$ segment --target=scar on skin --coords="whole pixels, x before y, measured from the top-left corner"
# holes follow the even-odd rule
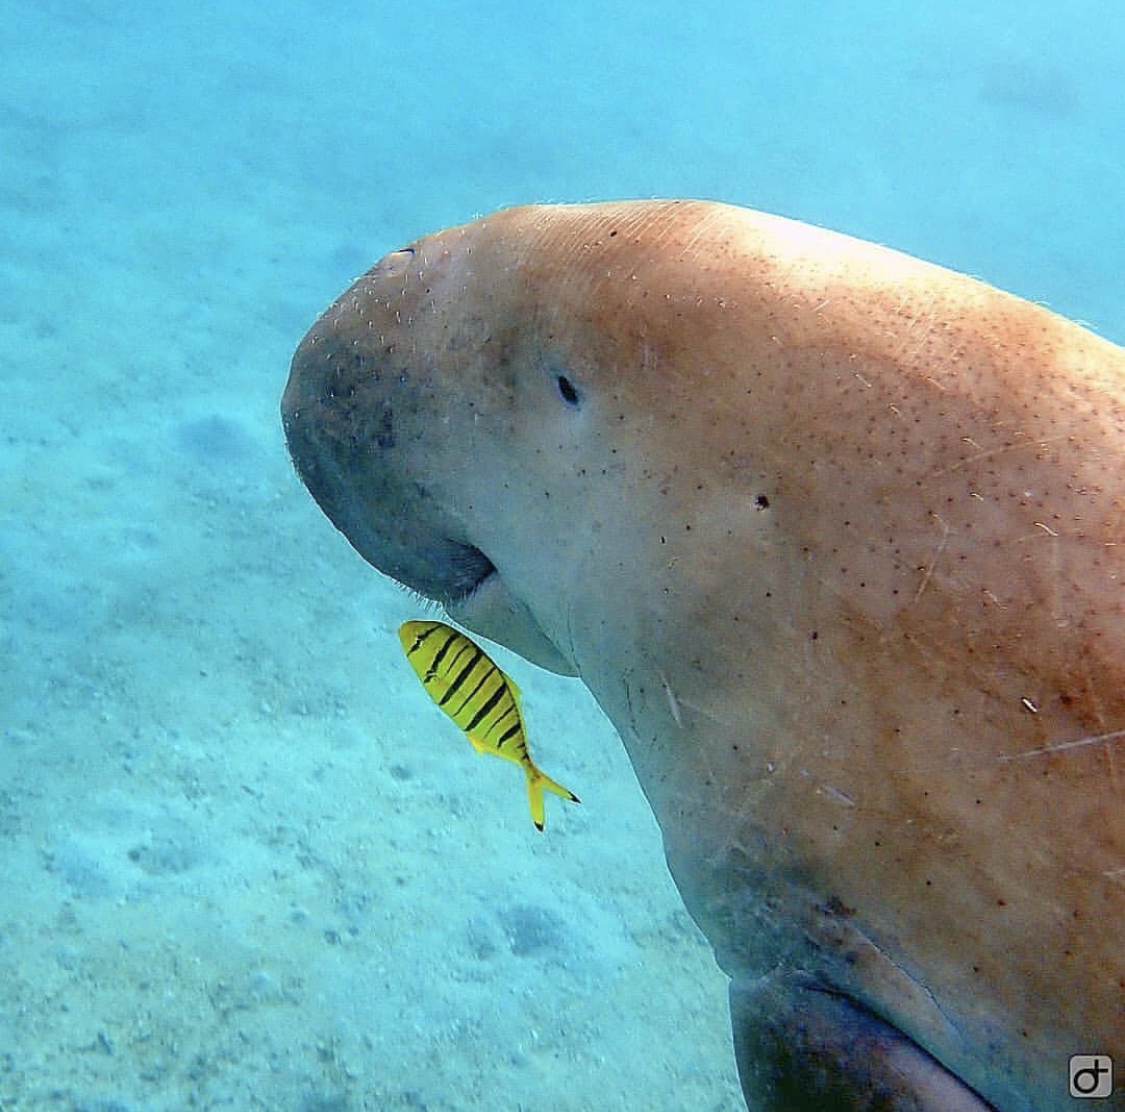
[[[657,673],[668,704],[669,711],[678,727],[684,729],[683,708],[718,724],[728,726],[734,724],[730,716],[716,713],[713,709],[700,703],[680,697],[676,695],[662,670],[657,667]]]
[[[663,672],[658,670],[661,683],[667,697],[670,711],[674,720],[679,728],[683,729],[683,721],[679,703],[668,681]]]
[[[849,807],[854,807],[855,803],[854,799],[846,793],[830,785],[822,784],[818,790],[826,796]]]
[[[935,478],[957,471],[978,461],[1009,452],[1035,448],[1059,441],[1069,439],[1068,434],[1062,434],[1057,436],[1044,438],[1029,438],[971,455],[949,466],[933,472],[930,477]]]
[[[1005,764],[1032,759],[1057,753],[1073,751],[1103,744],[1108,746],[1113,742],[1125,739],[1125,730],[1118,730],[1104,734],[1086,737],[1012,754],[982,757],[965,756],[959,747],[954,747],[949,754],[949,763],[918,766],[917,773],[938,774],[947,774],[962,770],[984,768],[997,764]]]
[[[914,603],[918,602],[929,583],[938,560],[946,547],[950,530],[948,524],[936,513],[931,511],[931,516],[936,519],[942,528],[943,534],[928,564],[925,568],[923,576],[914,598]]]
[[[1002,756],[997,759],[1003,763],[1027,759],[1038,756],[1077,749],[1103,743],[1107,743],[1125,738],[1125,730],[1119,730],[1110,733],[1083,738],[1030,750],[1015,754]]]

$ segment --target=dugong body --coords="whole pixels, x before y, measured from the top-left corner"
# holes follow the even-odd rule
[[[440,603],[464,626],[586,683],[621,735],[663,833],[670,868],[686,903],[730,977],[734,1044],[751,1109],[998,1109],[1008,1112],[1070,1108],[1068,1056],[1111,1053],[1122,1067],[1125,934],[1125,576],[1125,352],[1045,310],[968,278],[879,247],[772,216],[706,202],[652,202],[517,208],[422,239],[387,256],[338,299],[300,343],[282,403],[286,435],[298,471],[330,518],[374,566]]]

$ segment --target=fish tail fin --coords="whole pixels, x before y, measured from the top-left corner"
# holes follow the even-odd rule
[[[581,802],[576,795],[529,763],[525,769],[527,780],[529,804],[534,825],[540,831],[544,831],[545,821],[544,789],[572,802]]]

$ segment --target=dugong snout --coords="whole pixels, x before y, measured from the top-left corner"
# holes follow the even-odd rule
[[[401,451],[396,438],[395,406],[402,403],[401,392],[395,399],[383,388],[388,374],[378,369],[389,357],[368,334],[340,341],[346,325],[328,313],[308,333],[296,351],[281,406],[283,425],[290,456],[299,476],[325,514],[367,561],[411,590],[450,606],[473,592],[495,569],[481,550],[450,535],[455,526],[436,506],[422,477],[406,482],[399,481]]]

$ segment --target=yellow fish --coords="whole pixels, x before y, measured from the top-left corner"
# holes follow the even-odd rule
[[[520,765],[526,774],[531,815],[537,830],[544,830],[544,789],[577,803],[578,797],[544,774],[534,763],[529,755],[519,703],[519,692],[515,683],[469,638],[446,624],[436,621],[406,621],[399,629],[399,637],[409,662],[435,702],[465,733],[476,750],[497,755]]]

